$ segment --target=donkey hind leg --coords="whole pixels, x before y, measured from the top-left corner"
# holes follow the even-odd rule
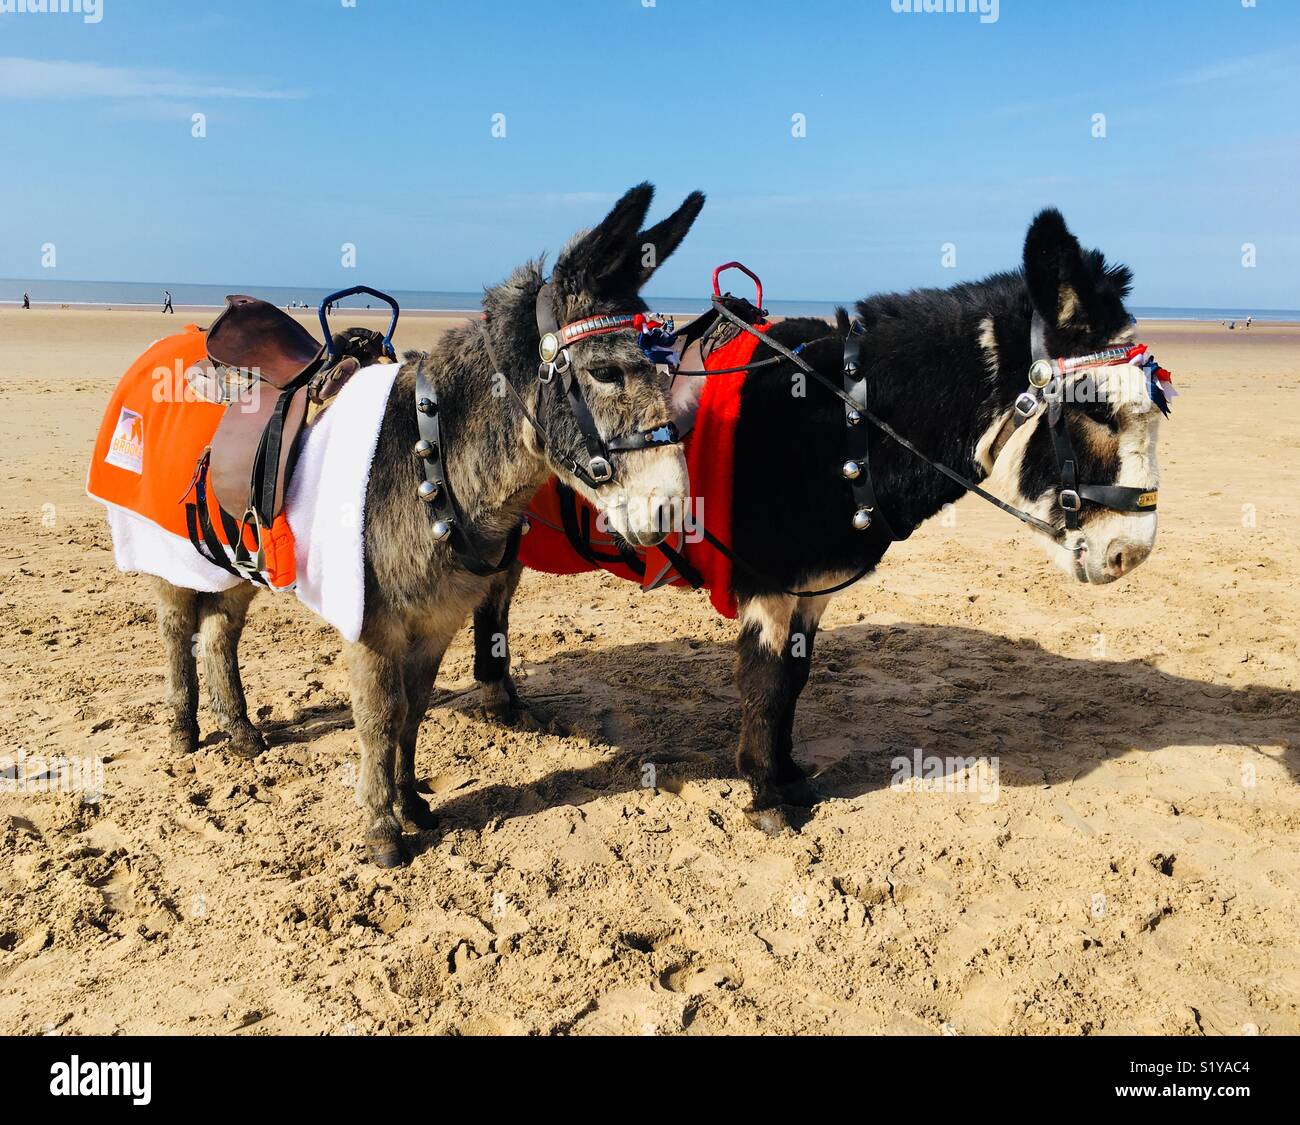
[[[399,743],[407,720],[407,703],[401,659],[363,641],[349,646],[349,664],[354,724],[361,744],[361,767],[357,787],[357,801],[362,808],[366,824],[365,841],[372,860],[380,867],[398,867],[409,858],[402,840],[402,828],[392,810],[396,796],[395,779]]]
[[[166,665],[167,700],[171,713],[168,737],[171,748],[176,752],[189,753],[197,750],[199,733],[198,726],[198,684],[195,651],[198,617],[199,593],[157,579],[155,583],[159,629],[164,644]]]
[[[790,653],[791,627],[796,608],[796,599],[785,594],[756,597],[741,606],[741,631],[738,640],[736,675],[742,702],[740,741],[737,756],[738,771],[752,788],[752,807],[745,812],[751,823],[773,836],[792,827],[787,795],[782,790],[781,745],[793,679],[793,663]]]
[[[481,698],[484,709],[489,715],[511,723],[519,716],[520,700],[510,674],[510,659],[508,633],[510,604],[522,573],[522,565],[516,562],[508,571],[494,578],[487,594],[473,614],[474,649],[474,676],[481,686]]]
[[[805,772],[793,759],[793,728],[798,699],[808,681],[816,636],[820,619],[831,599],[824,597],[799,599],[791,622],[787,645],[789,672],[785,703],[776,745],[776,779],[786,804],[809,807],[816,803],[817,795],[809,783]]]
[[[242,583],[226,591],[201,595],[199,602],[199,633],[203,647],[205,672],[210,705],[220,728],[230,736],[229,750],[240,757],[251,758],[261,753],[267,744],[249,719],[238,661],[238,646],[249,606],[258,589],[252,583]]]
[[[438,818],[416,790],[415,757],[419,731],[426,712],[438,669],[451,637],[417,637],[403,664],[402,671],[406,703],[406,716],[400,736],[396,772],[396,793],[394,811],[405,830],[414,833],[431,830],[438,824]]]

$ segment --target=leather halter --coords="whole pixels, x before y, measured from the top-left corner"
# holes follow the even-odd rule
[[[676,426],[670,421],[649,429],[603,439],[573,373],[568,345],[580,340],[619,331],[634,331],[638,318],[633,315],[596,315],[560,327],[555,316],[548,282],[540,289],[535,307],[540,332],[538,382],[543,387],[559,379],[588,454],[587,463],[561,453],[497,361],[487,327],[480,324],[479,331],[494,372],[502,375],[509,391],[514,395],[527,423],[535,429],[542,444],[564,468],[593,489],[614,481],[612,457],[615,453],[672,445],[681,442]],[[416,368],[416,414],[420,437],[415,449],[425,473],[418,494],[430,507],[435,541],[448,541],[464,569],[483,578],[509,569],[517,557],[521,536],[529,531],[526,518],[508,533],[497,562],[487,561],[487,545],[460,513],[449,481],[437,393],[421,367]]]
[[[614,314],[586,317],[561,326],[555,311],[553,294],[549,281],[538,292],[535,308],[537,325],[540,333],[538,379],[540,384],[560,387],[586,447],[587,464],[560,452],[538,421],[525,411],[526,416],[553,457],[575,476],[593,489],[614,481],[613,454],[679,444],[680,438],[675,424],[669,421],[652,428],[632,432],[605,439],[596,425],[574,372],[569,345],[580,340],[621,331],[635,331],[638,318],[633,314]]]
[[[1079,483],[1077,479],[1078,459],[1065,420],[1066,388],[1069,374],[1090,368],[1123,362],[1127,348],[1116,348],[1080,357],[1052,359],[1046,346],[1046,323],[1035,309],[1031,325],[1031,366],[1029,374],[1030,388],[1017,399],[1013,412],[1014,427],[1019,427],[1033,418],[1044,404],[1058,469],[1058,503],[1063,511],[1066,531],[1078,531],[1081,526],[1080,512],[1084,501],[1121,513],[1145,514],[1157,510],[1158,491],[1129,486]]]

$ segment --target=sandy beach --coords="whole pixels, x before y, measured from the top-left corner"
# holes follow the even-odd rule
[[[352,788],[357,761],[340,640],[289,595],[259,597],[241,647],[250,705],[273,745],[254,764],[228,757],[205,709],[200,752],[181,758],[165,746],[161,647],[145,580],[115,571],[103,511],[83,494],[87,460],[107,395],[124,369],[153,340],[207,314],[0,309],[0,624],[0,758],[103,760],[103,798],[90,805],[78,793],[0,792],[0,1033],[764,1033],[837,1032],[1222,1035],[1300,1033],[1300,588],[1289,574],[1300,546],[1293,510],[1300,482],[1300,325],[1144,323],[1141,331],[1182,391],[1162,437],[1161,535],[1153,557],[1124,582],[1098,589],[1071,585],[1013,520],[969,498],[891,552],[877,576],[833,602],[798,716],[796,758],[816,766],[825,800],[801,835],[771,840],[745,824],[746,789],[730,776],[738,715],[731,675],[733,630],[700,595],[669,590],[646,595],[613,577],[525,578],[511,620],[518,683],[553,719],[542,729],[505,729],[479,712],[468,629],[447,654],[416,762],[443,822],[408,869],[384,872],[365,864]],[[995,757],[1000,765],[995,795],[891,789],[891,758],[927,754]],[[427,346],[455,317],[404,319],[398,349]],[[655,762],[661,787],[641,788],[643,763]],[[379,313],[334,321],[379,326]]]

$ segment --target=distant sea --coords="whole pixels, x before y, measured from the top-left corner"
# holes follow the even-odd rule
[[[64,304],[130,308],[161,307],[163,289],[170,289],[177,307],[221,308],[230,293],[249,293],[285,308],[294,302],[314,307],[332,290],[305,286],[211,285],[67,281],[44,279],[0,280],[0,305],[20,303],[25,289],[36,306]],[[1278,310],[1227,308],[1136,307],[1132,310],[1138,318],[1201,321],[1243,320],[1248,316],[1263,322],[1300,321],[1300,310]],[[473,313],[481,307],[481,293],[452,291],[390,290],[404,310]],[[832,316],[839,302],[852,309],[853,299],[844,301],[768,300],[769,311],[780,316]],[[695,297],[649,296],[646,301],[655,311],[683,315],[698,313],[708,306],[707,294],[704,289]],[[350,298],[340,304],[340,308],[380,307],[383,303],[364,296]]]

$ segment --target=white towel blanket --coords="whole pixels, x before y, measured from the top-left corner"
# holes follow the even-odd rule
[[[361,369],[352,377],[322,416],[304,432],[300,452],[285,498],[285,515],[294,536],[297,581],[293,589],[301,602],[338,629],[348,642],[360,637],[364,608],[364,545],[365,497],[382,419],[400,364],[381,364]],[[107,505],[116,566],[120,571],[151,574],[183,587],[209,593],[236,586],[240,580],[203,559],[188,540],[172,534],[134,513]]]

